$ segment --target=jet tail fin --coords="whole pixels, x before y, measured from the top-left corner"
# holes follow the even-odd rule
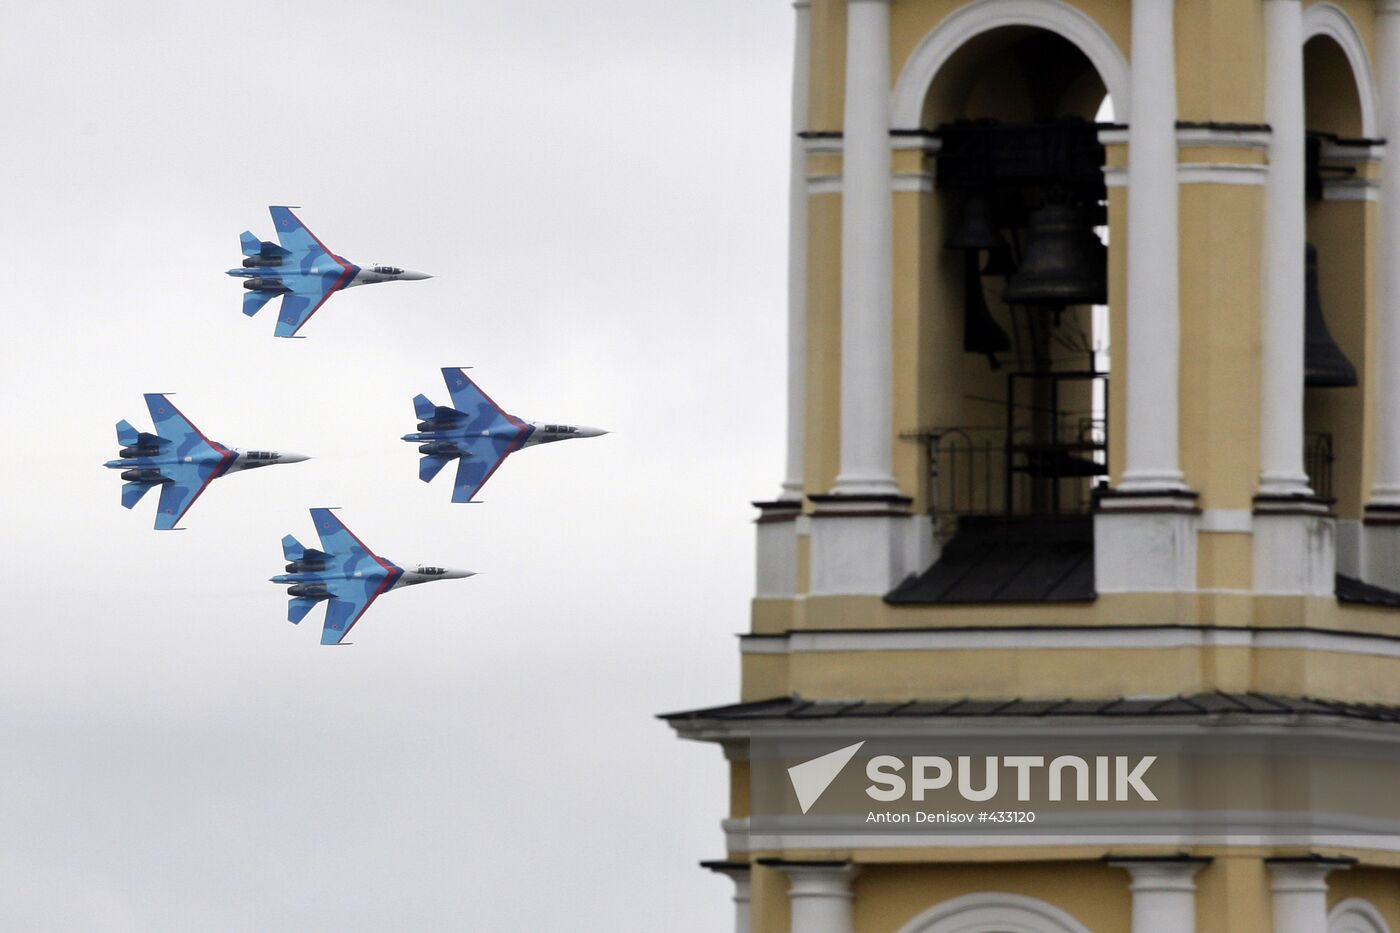
[[[121,445],[129,447],[138,445],[142,434],[132,425],[124,419],[116,423],[116,430],[118,441]]]
[[[294,536],[289,534],[282,539],[282,547],[285,559],[289,561],[294,561],[299,560],[304,556],[306,549]]]
[[[291,251],[269,241],[261,241],[250,231],[244,231],[240,236],[240,240],[242,252],[245,256],[266,258],[273,257],[284,257],[290,255]]]
[[[297,597],[289,600],[287,614],[288,621],[297,625],[315,606],[318,601],[311,598]]]
[[[244,292],[242,312],[249,317],[256,315],[269,301],[281,293],[274,291],[257,291],[249,290]]]
[[[436,456],[424,456],[420,462],[420,479],[424,482],[431,482],[442,469],[449,463],[451,458]]]
[[[433,418],[437,407],[423,394],[419,394],[413,399],[416,415],[421,420],[429,420]]]
[[[153,488],[153,484],[137,482],[125,482],[121,491],[121,504],[128,509],[133,508],[150,489]]]

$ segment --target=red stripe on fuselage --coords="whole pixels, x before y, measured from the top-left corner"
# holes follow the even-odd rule
[[[166,397],[162,396],[171,409],[215,452],[219,454],[221,459],[215,469],[204,481],[183,509],[172,521],[172,525],[176,524],[189,510],[194,503],[213,480],[224,474],[235,457],[234,453],[220,444],[211,440],[186,416]]]
[[[319,238],[288,208],[288,213],[295,218],[304,231],[316,242],[319,248],[342,268],[342,274],[333,285],[297,326],[290,336],[295,336],[332,294],[341,289],[351,276],[351,269],[349,264],[331,252]]]
[[[502,407],[497,403],[468,376],[463,369],[458,367],[458,371],[467,382],[481,394],[497,413],[517,428],[520,432],[480,482],[475,491],[479,492],[508,456],[519,449],[528,435],[528,426],[520,419],[504,411]],[[451,396],[451,385],[449,384],[449,393]]]
[[[342,641],[375,600],[399,577],[403,575],[403,570],[395,565],[372,552],[345,523],[333,515],[331,517],[356,543],[363,550],[382,568],[386,571],[386,575],[379,586],[352,620],[342,634]]]

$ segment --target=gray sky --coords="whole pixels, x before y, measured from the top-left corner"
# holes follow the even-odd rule
[[[6,196],[0,247],[6,330],[0,380],[9,453],[2,461],[7,597],[0,632],[0,927],[19,930],[717,930],[730,921],[729,883],[694,866],[721,853],[726,774],[718,750],[677,741],[652,714],[737,697],[736,632],[745,628],[752,583],[752,499],[773,496],[782,472],[787,111],[791,10],[785,2],[741,0],[447,3],[23,4],[7,10],[0,59],[7,114],[0,150]],[[521,452],[491,480],[480,506],[452,506],[448,480],[417,482],[410,397],[445,398],[439,366],[462,365],[512,414],[611,427],[616,435]],[[298,628],[286,623],[279,537],[314,538],[306,508],[331,504],[370,547],[392,558],[468,567],[479,577],[387,594],[356,627],[351,650],[319,648],[320,609]],[[165,390],[209,436],[231,445],[304,451],[317,460],[218,480],[174,534],[152,531],[154,500],[120,509],[113,422],[150,426],[140,393]],[[294,342],[272,338],[276,303],[251,320],[240,315],[238,232],[271,237],[270,203],[289,203],[332,249],[356,262],[394,262],[439,278],[337,294]]]

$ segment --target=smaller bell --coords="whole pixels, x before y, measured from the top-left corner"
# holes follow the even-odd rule
[[[1002,296],[1008,304],[1035,305],[1056,308],[1078,305],[1106,304],[1106,247],[1084,220],[1082,212],[1072,205],[1047,203],[1031,213],[1027,223],[1024,252],[1019,269],[1008,280]]]
[[[944,244],[947,248],[969,250],[998,250],[1007,248],[1007,243],[997,223],[992,203],[985,192],[974,190],[968,192],[963,199],[957,223],[950,231]]]
[[[1355,368],[1334,341],[1327,326],[1321,307],[1318,280],[1318,261],[1316,248],[1310,242],[1305,249],[1305,314],[1304,383],[1306,387],[1352,387],[1358,385],[1358,377]]]
[[[1011,347],[1010,338],[992,316],[985,300],[978,264],[978,252],[974,250],[965,250],[965,283],[964,330],[963,346],[964,352],[985,354],[993,371],[1001,367],[995,354],[1009,351]]]

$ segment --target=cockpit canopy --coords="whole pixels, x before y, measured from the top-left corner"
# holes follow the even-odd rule
[[[415,571],[420,574],[434,576],[446,574],[445,568],[429,566],[419,566]]]
[[[388,275],[395,275],[402,274],[403,270],[402,268],[386,265],[376,265],[372,267],[372,271],[377,274]]]
[[[277,452],[269,451],[248,451],[244,456],[246,460],[255,461],[266,461],[278,459],[279,455]]]

